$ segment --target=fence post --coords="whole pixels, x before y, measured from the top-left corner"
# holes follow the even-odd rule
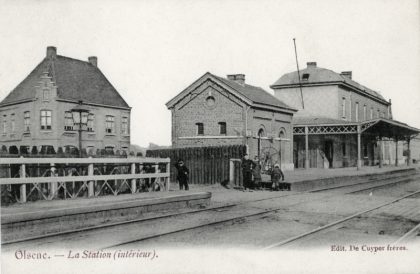
[[[136,179],[134,178],[132,179],[131,180],[131,189],[132,193],[135,193],[136,191]],[[135,174],[135,172],[136,170],[135,171],[136,166],[135,168],[135,163],[133,163],[135,162],[131,163],[131,174]]]
[[[159,165],[157,162],[155,165],[155,174],[158,174],[159,172]],[[160,182],[161,182],[159,177],[155,177],[155,183],[158,183],[160,187]]]
[[[229,184],[233,185],[234,183],[235,178],[234,177],[235,167],[234,162],[231,158],[229,161]]]
[[[50,199],[54,199],[57,195],[57,184],[56,182],[52,182],[51,184],[50,182]],[[50,163],[51,178],[52,177],[56,176],[55,175],[56,168],[54,163]]]
[[[26,192],[26,184],[22,184],[20,187],[20,201],[21,203],[25,203],[27,201]],[[20,178],[25,178],[26,176],[26,169],[25,164],[21,164],[20,171]],[[23,159],[23,156],[22,156],[19,158]]]
[[[169,163],[168,161],[166,170],[168,174],[168,175],[165,180],[166,180],[166,187],[167,189],[165,190],[169,191],[170,189],[170,161]]]
[[[88,186],[88,197],[93,197],[95,196],[94,189],[94,181],[89,181]],[[94,176],[94,167],[93,163],[89,163],[88,168],[88,176]],[[89,159],[92,160],[92,158],[90,155]]]

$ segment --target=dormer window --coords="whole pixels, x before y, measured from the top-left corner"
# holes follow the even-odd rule
[[[309,78],[310,74],[306,73],[305,72],[302,76],[302,80],[307,81]]]

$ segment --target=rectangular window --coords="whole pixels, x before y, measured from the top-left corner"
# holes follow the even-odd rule
[[[128,118],[129,117],[122,117],[121,129],[121,133],[126,135],[129,134]]]
[[[74,123],[72,113],[73,112],[67,111],[65,113],[65,121],[64,130],[67,130],[72,131],[73,129]]]
[[[11,131],[12,133],[15,132],[15,114],[11,114]]]
[[[24,130],[25,132],[29,132],[30,130],[30,113],[31,112],[28,111],[24,112]]]
[[[5,114],[3,117],[3,124],[2,128],[3,134],[7,133],[7,119],[6,121],[7,117]]]
[[[370,111],[370,119],[373,119],[373,108],[371,108]]]
[[[342,143],[342,152],[343,156],[346,156],[346,144],[344,143]]]
[[[197,135],[204,135],[204,127],[203,123],[196,123],[197,129]]]
[[[342,117],[345,118],[346,116],[346,100],[343,96],[342,101]]]
[[[367,110],[366,105],[364,105],[363,112],[363,119],[365,122],[367,118],[366,114],[367,116]]]
[[[226,129],[226,122],[219,122],[220,134],[221,135],[226,135],[227,130]]]
[[[87,131],[92,132],[94,131],[94,121],[95,117],[93,113],[89,113],[88,117],[87,126]]]
[[[302,76],[302,80],[307,81],[308,81],[310,74],[306,73],[305,72]]]
[[[43,100],[48,101],[49,99],[49,90],[48,89],[44,89],[43,92]]]
[[[352,101],[350,97],[349,102],[349,121],[353,120],[352,119]]]
[[[355,121],[358,122],[359,120],[359,104],[360,103],[356,102],[355,109]]]
[[[53,113],[49,110],[41,110],[41,130],[51,130],[52,126],[52,117],[51,113]]]
[[[377,113],[377,118],[380,118],[380,110],[378,108]]]
[[[106,133],[111,134],[109,133],[114,133],[115,131],[115,120],[114,116],[108,116],[110,115],[106,116]]]

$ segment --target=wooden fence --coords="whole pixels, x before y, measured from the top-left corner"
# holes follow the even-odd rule
[[[228,182],[229,181],[230,163],[231,158],[241,159],[246,152],[246,145],[235,145],[233,146],[196,147],[172,149],[149,150],[145,153],[147,157],[157,157],[170,158],[171,163],[170,176],[172,182],[176,182],[176,178],[177,172],[174,166],[178,160],[182,159],[190,171],[190,183],[195,184],[212,184]],[[235,162],[234,168],[235,178],[234,185],[240,185],[242,175],[240,169],[240,163]]]
[[[123,158],[68,158],[10,158],[0,157],[0,174],[1,200],[2,204],[9,204],[17,201],[23,203],[27,201],[62,199],[72,199],[82,197],[92,197],[108,195],[116,195],[124,193],[132,193],[161,189],[169,190],[170,184],[169,178],[170,164],[170,159],[137,157]]]

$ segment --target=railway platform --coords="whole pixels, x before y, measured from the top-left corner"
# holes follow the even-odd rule
[[[78,199],[39,201],[13,205],[1,208],[2,243],[12,240],[32,238],[46,234],[62,233],[68,230],[85,229],[91,226],[104,225],[132,220],[148,214],[153,214],[160,213],[171,210],[204,207],[210,204],[211,192],[193,191],[186,192],[162,191],[120,195],[116,196],[104,196],[86,199]]]
[[[419,167],[417,164],[412,166],[384,166],[380,168],[377,166],[365,166],[358,170],[356,167],[331,169],[298,169],[291,171],[284,171],[285,179],[285,183],[289,185],[288,188],[293,191],[312,191],[328,187],[339,186],[358,181],[368,180],[377,177],[382,177],[397,176],[400,174],[405,174],[415,172]],[[271,179],[267,175],[263,177],[263,181],[268,181]]]

